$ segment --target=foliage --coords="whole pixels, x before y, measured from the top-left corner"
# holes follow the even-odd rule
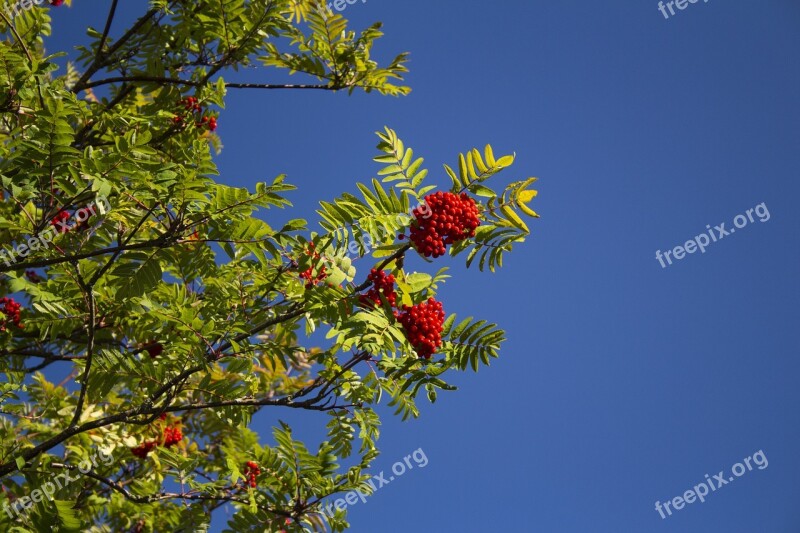
[[[0,246],[13,256],[0,256],[0,293],[22,303],[22,325],[0,329],[0,413],[0,477],[6,501],[16,503],[64,472],[80,477],[18,516],[0,512],[2,531],[205,531],[215,508],[234,506],[227,532],[324,530],[342,531],[348,526],[343,512],[323,520],[319,503],[331,495],[361,487],[378,452],[379,420],[377,409],[382,400],[404,419],[419,415],[416,401],[421,390],[432,403],[439,390],[454,390],[444,379],[448,370],[477,369],[498,355],[504,332],[485,320],[446,318],[441,349],[430,361],[418,358],[389,307],[358,305],[370,269],[356,268],[348,252],[354,245],[363,264],[393,271],[399,301],[411,306],[434,296],[447,273],[407,272],[402,262],[414,249],[394,236],[414,222],[410,209],[435,188],[421,163],[390,128],[378,134],[378,178],[319,206],[320,228],[312,233],[299,217],[277,228],[268,223],[270,210],[291,208],[287,195],[294,189],[281,174],[248,190],[215,182],[214,154],[223,148],[218,134],[188,118],[180,103],[190,95],[203,105],[202,115],[217,117],[229,89],[309,89],[403,95],[404,53],[382,68],[370,56],[381,24],[355,34],[340,15],[331,15],[312,0],[151,0],[149,10],[114,38],[111,31],[118,0],[113,0],[104,30],[88,29],[89,44],[60,72],[55,61],[63,54],[46,56],[42,38],[50,32],[51,9],[32,8],[11,19],[0,12],[5,38],[0,47],[0,188]],[[457,172],[445,165],[454,192],[466,192],[479,199],[482,222],[474,238],[456,242],[449,251],[494,272],[513,245],[523,241],[529,230],[519,214],[537,216],[526,204],[535,196],[530,179],[511,184],[498,194],[487,185],[488,179],[513,164],[513,156],[494,157],[490,146],[459,155]],[[261,409],[311,411],[308,416],[325,416],[328,439],[312,448],[294,437],[290,426],[281,421],[264,443],[249,427],[252,416]],[[316,85],[226,83],[222,75],[256,64],[306,76]],[[94,204],[92,217],[63,234],[51,221],[65,214],[75,217]],[[79,474],[74,470],[99,450],[114,459]],[[260,465],[255,489],[244,482],[248,460]],[[183,431],[177,446],[164,440],[166,427]],[[327,335],[326,346],[314,346],[309,336],[318,329]],[[154,450],[139,459],[131,450],[150,441]],[[299,275],[309,269],[315,281],[307,284]]]

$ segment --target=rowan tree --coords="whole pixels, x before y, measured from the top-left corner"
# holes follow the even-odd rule
[[[292,187],[282,174],[249,190],[218,183],[214,157],[222,147],[215,127],[224,121],[224,100],[236,90],[319,90],[404,96],[405,53],[382,67],[370,57],[382,25],[376,24],[355,33],[341,16],[310,0],[157,0],[128,28],[115,27],[118,0],[110,0],[104,27],[87,29],[87,42],[65,67],[44,45],[56,7],[43,4],[10,16],[0,11],[4,39],[0,44],[0,178],[2,185],[0,211],[0,367],[6,378],[0,387],[0,474],[5,512],[0,512],[2,531],[203,531],[219,507],[233,508],[227,532],[346,529],[345,512],[323,518],[319,502],[335,494],[364,488],[370,465],[378,454],[379,404],[390,405],[403,420],[418,416],[419,395],[433,403],[439,390],[452,390],[446,374],[478,368],[497,356],[505,333],[486,319],[456,318],[435,293],[448,276],[436,261],[440,255],[465,256],[467,265],[495,271],[508,251],[530,232],[520,215],[537,216],[526,204],[535,196],[531,178],[509,183],[497,194],[489,185],[490,178],[513,163],[513,156],[495,157],[490,146],[465,151],[434,180],[391,128],[378,133],[376,178],[320,205],[312,225],[299,217],[279,226],[270,224],[270,210],[289,210]],[[327,427],[327,439],[317,443],[300,442],[286,423],[276,424],[270,436],[250,430],[252,416],[261,409],[306,411],[310,421]],[[304,77],[299,84],[226,83],[225,75],[255,65]],[[404,262],[412,256],[423,258],[428,271],[411,271]],[[327,342],[311,342],[314,331],[325,331]]]

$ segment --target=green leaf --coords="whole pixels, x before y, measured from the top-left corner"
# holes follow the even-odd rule
[[[67,531],[81,531],[82,527],[81,521],[78,517],[76,512],[73,508],[73,503],[68,501],[58,500],[53,500],[56,507],[60,525]]]
[[[113,275],[120,280],[121,284],[117,294],[119,298],[126,298],[140,296],[153,288],[161,281],[163,274],[159,261],[154,256],[149,256],[140,261],[133,261],[119,264],[113,271]]]

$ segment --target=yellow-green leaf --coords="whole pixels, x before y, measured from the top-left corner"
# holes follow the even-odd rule
[[[527,233],[529,230],[527,226],[524,222],[514,211],[514,210],[507,205],[502,205],[500,208],[501,210],[512,224]]]
[[[513,164],[514,160],[514,156],[512,155],[502,156],[496,163],[496,166],[502,168],[507,167]]]
[[[518,197],[519,201],[523,203],[527,203],[539,194],[537,190],[527,190],[525,191],[521,191]]]

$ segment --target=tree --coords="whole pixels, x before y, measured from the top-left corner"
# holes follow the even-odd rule
[[[103,30],[88,29],[89,44],[61,75],[41,40],[49,31],[49,6],[0,14],[6,39],[0,43],[1,127],[0,277],[0,364],[6,377],[0,398],[0,479],[5,497],[0,522],[3,531],[198,531],[206,529],[213,511],[227,504],[235,508],[228,531],[345,530],[345,512],[324,517],[319,503],[329,495],[367,488],[368,468],[378,454],[378,405],[383,399],[404,419],[418,415],[415,402],[422,391],[432,403],[439,390],[451,390],[444,373],[478,368],[496,357],[505,333],[488,321],[448,316],[434,295],[447,273],[406,272],[404,258],[416,253],[432,263],[445,252],[494,271],[506,253],[529,233],[520,213],[531,216],[532,178],[512,183],[497,195],[487,180],[513,163],[513,156],[495,157],[490,146],[460,154],[455,168],[444,166],[451,188],[434,192],[421,163],[390,128],[378,133],[378,178],[319,206],[316,232],[298,217],[278,228],[259,217],[265,210],[290,208],[286,194],[294,189],[282,175],[249,191],[216,183],[213,155],[222,148],[214,129],[229,89],[308,89],[404,95],[405,53],[383,68],[370,58],[381,24],[355,34],[341,16],[310,0],[152,0],[150,10],[112,38],[117,0],[112,0]],[[327,440],[312,448],[294,437],[290,425],[281,422],[263,441],[248,426],[254,413],[262,409],[312,411],[327,418]],[[309,77],[309,84],[269,85],[225,82],[223,74],[256,63]],[[318,329],[327,332],[327,345],[306,348],[309,334]],[[374,268],[356,270],[353,255]]]

